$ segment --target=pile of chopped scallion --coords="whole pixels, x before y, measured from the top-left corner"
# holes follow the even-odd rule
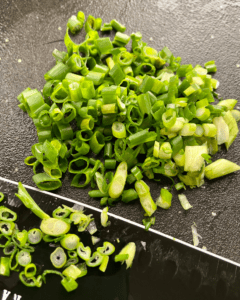
[[[33,228],[28,231],[24,229],[20,231],[16,223],[17,218],[17,214],[13,211],[5,206],[0,206],[0,248],[3,248],[3,254],[5,255],[0,257],[0,275],[9,277],[12,271],[19,272],[19,278],[22,283],[28,287],[36,287],[40,288],[46,281],[46,274],[54,274],[61,277],[61,283],[68,293],[74,290],[78,287],[77,279],[86,275],[88,271],[88,267],[99,267],[100,272],[105,272],[109,262],[109,256],[115,252],[115,247],[112,243],[105,241],[102,247],[98,247],[93,254],[90,246],[85,246],[80,240],[79,235],[70,232],[72,225],[77,226],[79,234],[86,230],[90,233],[93,245],[100,242],[100,238],[93,235],[98,231],[92,215],[85,215],[82,210],[64,205],[57,208],[52,212],[52,217],[45,213],[36,203],[19,181],[17,196],[22,202],[29,209],[42,220],[40,228]],[[51,253],[50,258],[52,264],[55,269],[41,271],[37,265],[32,262],[32,254],[37,246],[42,241],[49,243],[54,244],[55,250]],[[129,242],[114,258],[115,262],[126,263],[126,269],[130,268],[133,262],[136,250],[136,246],[134,242]],[[107,213],[108,209],[106,206],[101,214],[101,224],[104,228],[110,225]],[[0,192],[0,202],[4,200],[4,195]]]
[[[141,32],[133,33],[129,36],[124,33],[127,28],[115,20],[102,25],[102,20],[89,15],[86,21],[84,13],[80,11],[69,19],[64,40],[67,50],[62,52],[55,49],[53,55],[57,64],[44,75],[46,81],[42,93],[35,89],[26,88],[18,97],[20,108],[29,114],[36,127],[39,142],[32,146],[32,155],[25,159],[26,164],[33,167],[33,181],[41,190],[54,190],[60,188],[62,175],[67,171],[73,175],[71,186],[79,188],[91,185],[90,197],[99,198],[101,205],[112,205],[121,200],[126,203],[139,199],[147,217],[143,222],[147,229],[156,221],[153,215],[158,206],[165,209],[171,207],[172,193],[166,189],[162,189],[159,198],[154,203],[148,185],[143,181],[143,177],[158,181],[164,176],[180,180],[174,183],[177,191],[186,187],[200,187],[204,182],[204,178],[213,179],[231,173],[240,169],[238,165],[225,159],[219,159],[211,164],[211,156],[217,152],[219,145],[226,144],[227,151],[238,134],[237,123],[240,119],[240,112],[234,108],[238,100],[229,99],[216,102],[217,95],[214,91],[220,82],[211,76],[217,69],[214,61],[206,62],[204,66],[187,64],[181,64],[181,57],[175,57],[166,46],[160,51],[148,46],[142,39]],[[85,40],[80,45],[72,41],[69,33],[76,34],[84,27],[86,32]],[[179,200],[185,209],[192,207],[182,195]],[[116,31],[113,41],[100,32]],[[126,46],[132,39],[132,51],[127,51]]]

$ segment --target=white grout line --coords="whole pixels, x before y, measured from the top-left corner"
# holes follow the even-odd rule
[[[206,250],[199,248],[181,240],[174,238],[173,237],[158,231],[151,228],[148,230],[158,235],[174,241],[181,244],[191,248],[200,252],[205,253],[211,256],[224,261],[228,263],[232,264],[238,267],[240,267],[240,263],[235,262],[231,260],[215,254]],[[39,189],[34,187],[23,184],[26,188],[45,194],[71,202],[88,208],[102,213],[102,209],[96,208],[92,206],[63,196],[46,191],[39,190]],[[143,225],[122,217],[108,212],[108,215],[115,218],[136,226],[143,229],[145,228]],[[0,180],[16,185],[19,183],[2,177],[0,177]]]

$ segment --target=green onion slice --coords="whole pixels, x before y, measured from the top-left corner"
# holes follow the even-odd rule
[[[61,247],[57,247],[54,251],[50,256],[50,259],[52,263],[55,268],[61,268],[66,264],[67,258],[67,257],[64,251]]]
[[[114,245],[109,242],[104,242],[102,247],[98,247],[97,249],[97,253],[98,252],[103,255],[106,256],[108,256],[114,253],[115,252],[115,248]]]

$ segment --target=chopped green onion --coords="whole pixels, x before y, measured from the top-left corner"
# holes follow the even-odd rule
[[[109,72],[109,74],[112,78],[115,84],[118,85],[124,80],[125,76],[125,74],[122,69],[120,65],[121,64],[116,63],[111,69]]]
[[[20,280],[25,286],[30,287],[40,287],[40,285],[37,281],[35,277],[29,277],[29,278],[25,276],[25,272],[23,271],[19,274],[19,278]]]
[[[98,198],[107,197],[108,195],[108,193],[103,193],[99,190],[92,190],[88,192],[88,195],[92,198]]]
[[[225,107],[229,110],[233,110],[236,104],[237,104],[237,100],[235,99],[226,99],[228,100],[223,100],[218,103],[218,105]]]
[[[68,256],[71,258],[76,258],[77,256],[77,252],[73,250],[68,250]]]
[[[191,226],[193,238],[193,244],[194,246],[198,246],[199,244],[199,236],[201,239],[201,237],[197,232],[197,227],[195,223]]]
[[[211,163],[212,163],[211,156],[207,154],[202,154],[202,156],[204,159],[208,164]]]
[[[10,270],[9,263],[10,259],[8,257],[4,257],[2,256],[0,260],[0,275],[9,277],[10,275]]]
[[[194,172],[199,171],[204,163],[204,159],[202,156],[202,154],[208,154],[208,149],[206,144],[205,144],[201,146],[186,146],[185,149],[185,158],[184,171]]]
[[[9,262],[9,266],[10,270],[16,270],[18,267],[18,261],[16,260],[16,256],[19,251],[20,250],[16,250],[12,252],[10,258]]]
[[[66,277],[62,279],[61,282],[61,283],[68,293],[69,292],[70,292],[76,289],[77,289],[78,285],[78,284],[73,278],[69,277]]]
[[[108,213],[108,207],[105,207],[102,212],[101,215],[101,224],[103,227],[107,227],[111,225],[111,223],[112,222],[108,221],[108,216],[107,211]]]
[[[25,276],[28,278],[30,277],[34,277],[36,275],[37,269],[36,265],[32,263],[28,264],[27,264],[24,269]]]
[[[240,119],[240,111],[236,110],[231,110],[232,115],[236,121],[237,123]]]
[[[17,250],[17,245],[13,242],[9,242],[11,243],[6,243],[8,244],[4,247],[3,252],[5,255],[11,255],[11,254],[16,252]]]
[[[97,244],[100,240],[101,239],[95,236],[91,236],[92,243],[93,245]]]
[[[92,235],[97,232],[97,228],[95,223],[93,219],[89,224],[87,228],[87,229],[90,234],[91,235]]]
[[[165,209],[169,209],[171,207],[172,195],[167,189],[163,188],[162,187],[160,195],[157,200],[156,202],[156,206],[157,205],[162,208]]]
[[[122,196],[122,201],[126,203],[130,202],[134,200],[138,199],[138,195],[136,191],[134,189],[131,189],[123,191]]]
[[[208,73],[215,73],[217,70],[217,68],[215,64],[215,63],[214,59],[213,61],[209,61],[204,64],[205,68],[207,69]]]
[[[156,211],[157,207],[152,198],[150,193],[150,189],[146,183],[144,181],[140,180],[135,183],[135,188],[140,200],[140,202],[147,215],[150,216]]]
[[[125,125],[123,123],[119,122],[114,122],[112,126],[112,133],[114,137],[119,138],[125,138],[126,136],[126,132]]]
[[[81,270],[80,272],[79,268],[74,265],[71,265],[69,266],[61,273],[65,276],[69,278],[73,278],[75,281],[81,274]]]
[[[240,166],[228,160],[224,159],[220,159],[208,165],[205,169],[205,175],[207,178],[211,180],[217,178],[231,173],[236,171],[240,170]]]
[[[110,182],[109,191],[109,196],[114,199],[120,197],[124,189],[126,181],[127,175],[127,163],[125,162],[121,162],[117,168],[116,172],[111,183]]]
[[[52,254],[51,253],[50,259],[52,263],[55,268],[62,268],[65,264],[67,260],[67,257],[64,251],[61,247],[57,247]]]
[[[78,19],[77,16],[71,16],[68,21],[67,25],[72,34],[75,34],[82,29],[83,25],[83,22]]]
[[[107,196],[102,198],[101,197],[100,205],[103,206],[107,205],[108,201],[108,197]]]
[[[45,270],[42,274],[42,279],[45,284],[46,282],[46,275],[48,274],[52,274],[59,275],[63,280],[64,277],[61,272],[54,270]]]
[[[125,246],[115,258],[115,261],[125,261],[126,263],[126,269],[130,268],[131,267],[135,256],[136,248],[136,244],[134,242],[130,242]]]
[[[145,230],[148,231],[152,224],[153,226],[155,223],[155,217],[149,217],[142,220],[144,227],[145,225]]]
[[[203,132],[204,136],[209,137],[215,137],[217,133],[217,127],[213,124],[207,124],[209,123],[205,124],[206,123],[202,124],[203,130]]]
[[[73,234],[66,234],[60,241],[61,246],[65,249],[69,250],[73,250],[77,248],[78,242],[79,244],[80,239],[77,235]]]
[[[42,239],[43,235],[42,231],[39,229],[33,228],[35,229],[30,229],[32,230],[28,231],[28,241],[30,244],[34,244],[34,245],[39,243]]]
[[[98,51],[100,55],[104,55],[109,53],[113,48],[113,46],[111,42],[109,37],[105,37],[107,38],[99,38],[94,41]]]
[[[43,219],[41,223],[40,228],[44,234],[46,234],[57,237],[67,233],[70,229],[70,224],[64,221],[64,220],[52,218],[47,218],[49,219]]]
[[[0,193],[0,201],[1,203],[4,199],[4,195],[1,191]]]
[[[138,180],[138,181],[142,179],[143,177],[143,176],[140,169],[136,166],[131,169],[131,173],[135,176],[136,180]]]
[[[224,114],[223,118],[227,125],[228,125],[229,129],[229,138],[227,142],[225,142],[225,144],[227,149],[227,151],[235,139],[239,131],[238,128],[236,121],[232,115],[230,111],[228,111]]]
[[[179,194],[178,197],[181,204],[184,210],[188,210],[188,209],[192,208],[192,207],[188,201],[187,197],[183,194]]]
[[[126,261],[129,257],[129,254],[118,254],[117,256],[116,254],[114,261],[117,262],[122,262]]]
[[[180,182],[176,184],[175,187],[177,191],[182,190],[180,189],[185,189],[186,191],[186,188],[183,182]]]
[[[183,136],[190,136],[194,135],[194,134],[196,130],[196,124],[194,123],[186,123],[188,124],[184,124],[180,132],[180,135]]]
[[[13,231],[15,227],[15,223],[10,221],[11,222],[7,221],[0,221],[0,232],[2,232],[2,234],[10,236],[8,235],[12,235]]]
[[[115,19],[112,19],[110,23],[114,30],[121,32],[124,32],[126,29],[127,28]]]
[[[105,272],[109,261],[109,256],[104,256],[103,260],[99,268],[100,271]]]
[[[12,221],[12,222],[16,220],[17,218],[17,214],[8,208],[4,206],[0,206],[0,220],[3,221]]]
[[[85,260],[86,261],[90,259],[91,255],[91,251],[90,247],[86,246],[85,248],[82,242],[80,242],[79,244],[78,242],[77,249],[77,253],[81,259]]]
[[[61,62],[60,62],[57,64],[44,75],[44,77],[46,81],[51,80],[63,80],[68,72],[70,71],[69,67],[64,64]]]
[[[127,138],[127,139],[129,146],[130,147],[132,148],[136,146],[147,142],[154,141],[156,140],[157,134],[154,132],[148,132],[148,130],[146,129],[141,131],[140,131],[135,134],[132,135]]]
[[[91,150],[96,154],[98,154],[104,146],[105,145],[104,138],[104,137],[100,131],[96,131],[91,138],[89,143],[90,145]]]
[[[17,261],[19,265],[20,265],[24,267],[31,263],[32,258],[31,257],[30,253],[28,251],[22,250],[21,251],[17,253],[16,258]]]
[[[70,215],[71,211],[68,207],[63,207],[59,206],[58,208],[54,210],[52,214],[53,218],[61,219],[65,219],[66,218]]]
[[[117,33],[116,31],[116,34],[114,38],[113,44],[119,46],[123,46],[127,45],[130,40],[130,36],[127,35],[123,33],[118,31]]]
[[[97,248],[97,252],[98,252],[104,256],[108,256],[114,253],[115,252],[115,248],[114,245],[109,242],[104,242],[103,245],[103,247],[99,247]]]
[[[101,265],[102,262],[104,258],[104,256],[98,252],[94,252],[92,256],[91,256],[89,260],[86,261],[86,265],[90,267],[95,267]]]
[[[56,190],[56,189],[61,187],[62,185],[61,181],[59,179],[55,178],[52,177],[45,173],[41,173],[34,175],[32,178],[34,182],[37,186],[39,189],[44,190],[50,191],[52,190]]]
[[[236,99],[221,100],[216,104],[211,103],[219,96],[214,90],[219,86],[219,82],[209,74],[218,70],[214,61],[208,61],[203,66],[181,65],[181,57],[175,57],[167,46],[159,51],[144,43],[141,32],[132,33],[130,37],[125,33],[126,27],[114,19],[102,26],[102,19],[90,15],[85,19],[84,12],[80,11],[69,18],[64,39],[66,51],[60,51],[56,49],[52,52],[56,65],[44,75],[46,81],[42,93],[37,90],[28,88],[18,95],[19,107],[31,117],[36,128],[38,143],[32,146],[32,155],[25,158],[25,164],[33,167],[33,181],[39,189],[49,191],[61,188],[63,179],[67,170],[74,175],[70,186],[81,188],[91,184],[89,195],[100,199],[100,205],[114,205],[121,200],[127,203],[138,198],[148,217],[143,221],[147,230],[154,222],[152,215],[157,207],[151,196],[149,187],[142,181],[143,175],[158,182],[161,176],[166,176],[172,180],[176,175],[181,182],[174,186],[178,190],[188,185],[192,188],[204,184],[204,174],[211,179],[238,170],[238,166],[225,163],[216,171],[210,157],[219,150],[218,145],[225,143],[227,151],[238,134],[237,123],[240,119],[240,112],[234,109],[237,103]],[[1,234],[6,240],[0,246],[6,248],[6,253],[13,253],[7,248],[7,244],[13,242],[19,249],[33,252],[34,248],[27,243],[36,244],[42,239],[46,242],[59,242],[68,250],[73,246],[65,243],[70,236],[74,240],[74,250],[79,240],[77,235],[69,234],[70,224],[77,225],[79,233],[88,230],[92,235],[97,231],[91,215],[86,215],[81,211],[74,211],[59,206],[53,213],[53,218],[42,211],[20,183],[18,197],[30,210],[43,220],[41,224],[42,231],[37,229],[18,231],[15,222],[17,215],[6,207],[0,207],[0,226]],[[157,201],[158,206],[166,208],[171,206],[171,193],[163,189]],[[84,24],[85,38],[82,42],[75,43],[71,38],[70,33],[74,34],[81,30]],[[100,37],[98,30],[105,31],[114,29],[116,31],[113,41],[108,37]],[[76,286],[75,281],[71,281],[68,274],[62,285],[71,290],[71,285]],[[30,286],[41,286],[41,275],[36,278],[31,277]],[[92,156],[101,154],[103,149],[104,163]],[[105,272],[107,264],[106,259],[99,269]],[[107,207],[103,214],[105,226],[107,223]],[[130,185],[135,184],[136,191],[130,186],[124,191],[126,183]],[[125,47],[132,39],[131,52]],[[11,268],[17,267],[12,256]],[[78,263],[70,258],[67,264]],[[21,279],[26,285],[25,275],[21,275]],[[98,237],[92,237],[93,242],[97,241]],[[116,170],[115,175],[108,170]]]
[[[104,32],[107,31],[111,31],[112,29],[112,25],[109,23],[104,23],[101,28],[100,30]]]
[[[172,155],[172,148],[170,143],[169,142],[165,142],[161,144],[159,151],[159,156],[157,156],[161,159],[170,159]]]
[[[104,163],[105,168],[108,169],[114,170],[116,167],[116,163],[118,162],[114,159],[106,159]]]

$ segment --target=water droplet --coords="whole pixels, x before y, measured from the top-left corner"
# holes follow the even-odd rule
[[[59,25],[58,30],[62,30],[62,29]]]
[[[236,64],[236,67],[239,68],[240,66],[239,64]]]
[[[212,40],[214,37],[214,35],[211,35]]]
[[[212,216],[216,217],[214,216],[218,215],[214,212],[212,212]]]
[[[5,39],[6,44],[8,41],[9,43],[9,39]]]
[[[20,59],[18,59],[18,63],[21,63],[23,61]]]

